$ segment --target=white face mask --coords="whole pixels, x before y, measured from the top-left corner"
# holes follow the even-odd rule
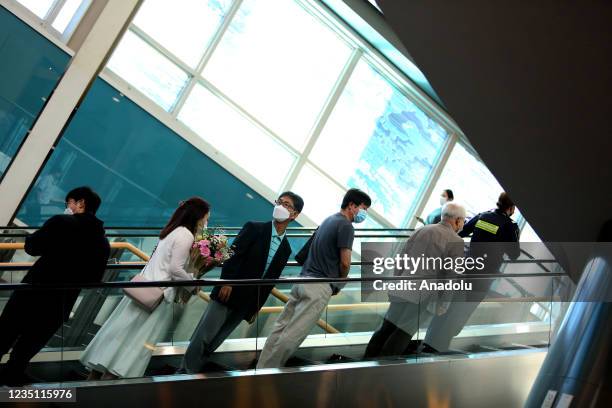
[[[63,213],[67,215],[72,215],[74,214],[72,210],[70,210],[72,209],[68,207],[66,208],[65,209]]]
[[[278,205],[274,207],[273,213],[273,217],[275,221],[279,222],[283,222],[287,220],[290,216],[289,212],[286,208],[281,205]]]
[[[446,204],[447,200],[448,199],[444,197],[440,197],[439,202],[441,207],[442,206],[445,204]]]

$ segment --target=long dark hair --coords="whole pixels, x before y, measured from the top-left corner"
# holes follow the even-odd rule
[[[210,210],[210,206],[208,202],[199,197],[193,197],[181,202],[166,225],[162,230],[159,236],[160,239],[164,239],[168,235],[175,229],[181,226],[185,227],[190,231],[195,234],[198,221],[204,217]]]

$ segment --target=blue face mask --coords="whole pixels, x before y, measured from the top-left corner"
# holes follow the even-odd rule
[[[359,209],[359,211],[355,216],[353,222],[356,223],[360,223],[366,220],[367,216],[367,214],[366,210],[362,209]]]

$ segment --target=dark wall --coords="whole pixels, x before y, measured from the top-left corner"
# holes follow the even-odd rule
[[[601,226],[612,214],[612,1],[569,2],[545,0],[518,2],[424,0],[377,0],[386,18],[488,167],[514,199],[541,238],[546,241],[594,241]]]

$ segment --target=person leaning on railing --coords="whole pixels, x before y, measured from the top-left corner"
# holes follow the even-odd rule
[[[88,380],[139,377],[143,375],[149,363],[156,344],[166,335],[173,318],[173,303],[176,298],[176,287],[167,287],[160,296],[160,301],[151,312],[129,296],[125,296],[92,340],[81,357],[80,362],[91,370]],[[210,204],[197,196],[180,203],[166,226],[161,230],[159,242],[142,273],[144,280],[155,281],[194,280],[194,276],[185,270],[196,233],[206,227],[210,211]]]
[[[341,211],[325,219],[318,229],[314,236],[300,276],[311,278],[346,278],[349,272],[354,234],[353,222],[357,223],[365,221],[372,199],[364,192],[357,189],[349,189],[344,197],[341,206]],[[294,284],[287,303],[274,325],[271,333],[268,337],[258,361],[257,368],[275,368],[283,366],[300,345],[316,323],[332,296],[340,291],[342,285],[325,283],[315,283],[311,284]]]
[[[231,246],[235,254],[223,264],[221,279],[277,279],[285,267],[291,253],[291,248],[285,233],[287,227],[302,211],[304,204],[303,199],[295,193],[288,191],[281,194],[277,200],[272,215],[273,221],[261,222],[247,222],[241,230]],[[267,299],[273,287],[272,285],[250,286],[216,286],[211,293],[211,300],[192,335],[179,372],[191,374],[201,372],[213,353],[243,320],[252,323]]]
[[[69,283],[74,284],[100,282],[104,273],[110,252],[110,247],[101,221],[95,215],[101,203],[100,197],[88,187],[79,187],[69,192],[66,197],[66,214],[53,216],[37,231],[25,239],[25,251],[32,256],[40,256],[23,279],[24,283],[36,284],[55,283]],[[19,290],[14,292],[0,316],[0,358],[12,348],[10,357],[0,376],[0,384],[19,385],[31,382],[24,372],[29,360],[38,353],[59,328],[67,320],[81,289],[65,289],[60,291],[56,290]]]

